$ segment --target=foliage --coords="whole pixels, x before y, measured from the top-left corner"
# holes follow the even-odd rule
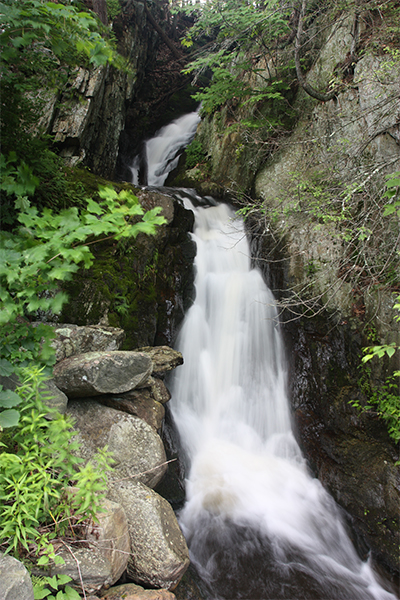
[[[67,585],[72,579],[67,575],[62,574],[60,575],[55,575],[51,577],[47,576],[41,577],[33,577],[34,600],[41,600],[45,598],[48,600],[80,600],[80,595],[72,587]]]
[[[10,448],[4,447],[0,455],[0,498],[1,502],[0,517],[0,538],[6,547],[6,553],[11,551],[16,555],[20,555],[22,551],[31,552],[33,543],[36,552],[49,550],[50,541],[66,532],[72,514],[81,518],[94,517],[100,506],[105,494],[106,473],[110,468],[107,464],[110,458],[105,449],[81,470],[77,472],[81,459],[74,455],[80,447],[73,438],[74,434],[69,419],[52,411],[44,405],[42,399],[44,378],[41,369],[34,367],[23,370],[23,384],[16,390],[21,400],[19,424],[13,429]],[[67,490],[68,483],[76,485],[79,491],[74,497]],[[45,418],[51,412],[52,419]]]
[[[397,444],[400,440],[400,406],[399,383],[400,371],[396,371],[393,375],[386,378],[383,384],[379,385],[372,382],[372,372],[368,365],[362,365],[362,373],[359,382],[360,389],[367,397],[367,404],[363,405],[357,399],[351,402],[352,406],[362,412],[367,412],[374,411],[376,415],[385,422],[390,436]]]
[[[120,14],[121,14],[121,6],[119,0],[106,0],[107,6],[108,19],[111,21]]]
[[[44,0],[2,0],[0,4],[0,55],[2,66],[2,101],[1,120],[3,157],[1,167],[5,180],[1,188],[7,193],[4,200],[2,219],[3,226],[13,225],[15,213],[13,202],[15,193],[24,203],[23,196],[32,194],[32,186],[37,189],[35,200],[40,204],[52,205],[54,195],[58,195],[58,203],[68,203],[68,195],[72,190],[66,179],[59,160],[49,149],[49,141],[44,135],[43,116],[49,111],[48,102],[54,101],[76,67],[97,68],[109,63],[119,68],[127,69],[126,62],[116,51],[108,29],[103,26],[93,13],[82,12],[69,2],[48,2]],[[17,183],[23,183],[25,194],[18,194]],[[6,188],[9,183],[13,189]]]
[[[76,206],[57,213],[45,208],[41,213],[34,207],[28,206],[18,215],[19,227],[12,232],[0,232],[0,328],[2,335],[0,356],[3,360],[0,366],[12,371],[32,361],[51,366],[54,360],[54,352],[51,346],[51,328],[43,323],[33,327],[29,321],[39,314],[58,315],[67,298],[65,293],[59,290],[60,282],[69,280],[82,264],[86,269],[92,265],[94,259],[89,246],[99,241],[134,238],[141,232],[151,235],[155,234],[157,226],[165,222],[158,207],[146,212],[141,207],[137,198],[127,189],[118,194],[112,187],[104,187],[99,190],[100,202],[87,198],[87,209],[79,212]]]
[[[285,90],[289,87],[277,74],[274,58],[277,43],[279,39],[289,33],[290,29],[288,23],[291,9],[276,0],[271,0],[261,5],[252,3],[243,3],[237,0],[215,0],[202,5],[185,9],[194,11],[197,20],[182,44],[191,47],[195,40],[200,46],[197,56],[186,68],[187,73],[196,73],[195,82],[200,74],[208,70],[213,73],[210,85],[193,96],[201,102],[203,112],[210,113],[220,106],[231,100],[244,103],[256,103],[267,100],[278,101],[283,99]],[[267,64],[272,59],[271,69]],[[288,64],[280,70],[286,71]]]
[[[204,160],[206,155],[201,142],[197,137],[187,147],[185,151],[186,157],[186,168],[189,169],[194,168],[196,165]]]
[[[70,4],[49,2],[42,0],[21,0],[17,3],[12,0],[3,0],[0,5],[2,24],[2,32],[0,36],[1,55],[6,67],[4,76],[6,81],[11,80],[19,81],[19,69],[30,73],[39,67],[43,69],[57,62],[54,58],[70,63],[77,61],[79,53],[83,53],[88,57],[89,63],[98,66],[117,60],[115,51],[108,41],[102,37],[100,24],[93,13],[81,12]]]

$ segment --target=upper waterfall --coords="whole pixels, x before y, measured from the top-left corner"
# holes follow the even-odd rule
[[[140,165],[144,162],[147,173],[147,185],[152,186],[162,186],[167,178],[169,173],[178,165],[179,157],[182,152],[194,138],[197,126],[200,120],[199,112],[195,111],[181,117],[159,130],[154,137],[146,141],[144,147],[144,158],[139,155],[135,157],[130,168],[132,175],[132,183],[139,186],[139,177]]]

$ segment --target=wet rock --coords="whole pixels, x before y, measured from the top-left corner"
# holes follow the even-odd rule
[[[146,381],[151,372],[152,362],[148,355],[138,352],[111,351],[107,352],[93,352],[77,355],[67,358],[55,365],[53,373],[55,383],[69,398],[80,397],[88,397],[112,393],[122,393],[133,389]]]
[[[189,565],[189,554],[187,546],[170,504],[163,498],[141,483],[134,483],[129,480],[110,485],[109,497],[119,501],[126,511],[131,536],[132,554],[128,563],[127,571],[128,575],[134,582],[156,588],[174,589],[182,577]]]
[[[56,352],[56,363],[73,355],[91,352],[108,351],[114,351],[120,349],[125,337],[123,329],[96,325],[80,326],[72,324],[58,324],[53,326],[56,337],[52,344]]]
[[[337,502],[351,516],[350,520],[355,542],[364,559],[370,549],[373,558],[377,560],[392,572],[399,572],[398,549],[400,540],[399,527],[400,523],[398,507],[400,503],[400,470],[396,463],[399,458],[398,450],[389,436],[385,425],[373,412],[361,413],[350,405],[356,399],[362,404],[366,402],[357,384],[360,374],[358,369],[360,352],[355,335],[349,327],[333,328],[329,320],[320,317],[313,322],[299,323],[295,327],[289,326],[292,349],[291,357],[292,363],[290,381],[296,435],[312,469]]]
[[[34,596],[32,583],[28,572],[25,566],[20,562],[11,556],[0,554],[0,598],[3,600],[33,600]]]
[[[167,468],[165,451],[161,439],[152,427],[138,417],[108,407],[91,400],[80,402],[76,400],[69,402],[67,412],[74,420],[74,429],[78,432],[77,439],[81,444],[79,454],[86,462],[91,459],[98,449],[107,445],[112,455],[114,463],[114,470],[109,476],[109,480],[118,480],[126,478],[133,478],[144,483],[150,487],[154,487],[162,478]]]

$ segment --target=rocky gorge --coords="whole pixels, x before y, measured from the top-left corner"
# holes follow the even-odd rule
[[[366,377],[360,370],[362,348],[378,341],[400,344],[400,334],[393,310],[395,285],[373,287],[371,273],[354,260],[354,241],[346,241],[328,203],[339,176],[357,207],[367,205],[369,197],[383,190],[385,176],[400,168],[398,80],[398,67],[389,67],[383,54],[371,52],[356,62],[349,82],[332,101],[318,103],[293,84],[289,92],[285,134],[279,137],[240,127],[249,116],[247,109],[228,105],[203,118],[195,138],[202,146],[202,155],[196,167],[186,168],[184,154],[177,171],[168,178],[168,185],[188,186],[230,202],[245,212],[253,265],[258,267],[277,300],[288,359],[288,384],[294,433],[311,469],[341,508],[360,557],[371,556],[377,568],[396,584],[398,573],[400,475],[398,449],[375,410],[360,412],[353,404],[368,404]],[[87,533],[87,547],[71,555],[63,551],[65,564],[59,572],[70,574],[78,591],[83,577],[86,593],[112,600],[122,598],[171,600],[189,563],[189,552],[170,503],[155,490],[170,467],[162,439],[166,405],[170,398],[163,376],[186,359],[172,349],[182,320],[195,295],[193,265],[196,248],[191,236],[194,214],[166,190],[134,190],[145,209],[161,206],[166,222],[153,238],[140,234],[129,246],[111,241],[94,246],[95,261],[91,269],[78,271],[64,287],[70,298],[55,326],[57,362],[54,371],[58,409],[73,417],[86,462],[101,448],[107,445],[115,461],[104,509],[96,526]],[[163,47],[159,34],[148,23],[143,2],[120,2],[121,10],[112,23],[120,49],[135,67],[134,76],[106,67],[76,70],[64,89],[49,97],[40,127],[53,136],[61,156],[85,186],[92,187],[111,179],[129,179],[129,163],[143,141],[164,123],[154,105],[141,99],[157,87],[153,69],[173,62],[172,51]],[[313,63],[306,76],[311,85],[327,84],[338,63],[344,62],[352,44],[353,18],[345,15],[315,37]],[[6,599],[24,598],[21,586],[26,588],[26,598],[32,599],[30,582],[18,563],[14,586],[3,590]],[[384,226],[374,231],[378,247],[398,245],[398,223],[393,223],[386,234]],[[395,357],[373,367],[372,380],[381,380],[400,367]],[[357,227],[369,229],[379,213],[372,211]],[[157,2],[153,5],[157,20],[171,23]],[[2,557],[0,574],[9,572],[14,559]],[[326,198],[320,208],[312,204],[314,196]],[[113,588],[123,574],[131,583]],[[195,590],[184,597],[199,600],[201,593]],[[393,260],[393,281],[398,281],[398,266]],[[260,62],[260,76],[272,66]],[[167,82],[163,90],[173,106]],[[114,183],[119,190],[129,185],[120,181]],[[348,197],[338,194],[341,204]],[[361,36],[370,32],[366,24]]]

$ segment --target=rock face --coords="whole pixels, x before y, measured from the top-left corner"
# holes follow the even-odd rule
[[[78,431],[77,439],[82,444],[80,454],[85,461],[90,460],[98,449],[107,446],[112,455],[114,463],[114,469],[109,478],[114,481],[126,478],[145,483],[148,487],[155,487],[163,476],[167,468],[165,452],[161,439],[152,427],[138,417],[101,405],[89,399],[85,402],[73,401],[69,403],[67,412],[74,420],[74,428]]]
[[[144,70],[155,51],[158,41],[158,35],[148,25],[143,4],[134,1],[126,4],[115,19],[113,25],[114,31],[119,41],[119,52],[130,61],[131,73],[119,71],[112,67],[102,66],[92,69],[76,69],[57,102],[52,103],[52,110],[47,112],[46,133],[53,135],[62,155],[71,166],[82,162],[96,173],[113,179],[118,154],[120,134],[124,128],[127,104],[132,101],[142,82]]]
[[[373,413],[360,413],[349,404],[357,399],[361,404],[365,401],[358,385],[360,374],[358,367],[360,353],[357,338],[347,325],[334,327],[331,320],[321,318],[311,322],[299,322],[295,327],[286,325],[291,352],[291,395],[296,435],[312,469],[337,502],[350,516],[350,522],[356,537],[356,545],[366,559],[369,548],[374,558],[394,572],[399,570],[398,548],[400,541],[400,522],[398,508],[400,504],[400,469],[395,463],[400,458],[398,450],[390,439],[385,424]]]
[[[126,512],[131,535],[132,553],[128,565],[128,576],[138,583],[151,587],[173,589],[178,583],[189,565],[189,553],[184,539],[171,506],[167,501],[141,483],[133,483],[129,481],[120,482],[117,487],[112,486],[109,493],[111,499],[118,499]]]
[[[34,596],[32,583],[26,567],[20,562],[11,556],[0,554],[0,598],[3,600],[33,600]]]
[[[74,277],[74,281],[63,285],[70,299],[64,308],[61,319],[65,322],[86,325],[101,323],[123,328],[126,334],[123,349],[138,348],[151,345],[173,345],[178,328],[194,294],[193,279],[193,259],[195,255],[195,245],[189,236],[194,220],[193,211],[186,210],[180,202],[160,193],[139,192],[138,197],[146,211],[160,205],[168,223],[159,227],[155,236],[140,235],[125,248],[117,251],[113,243],[96,244],[92,249],[96,259],[90,269],[80,270]]]
[[[152,370],[152,362],[147,354],[136,352],[112,351],[108,352],[92,352],[73,356],[58,363],[54,368],[53,372],[54,380],[58,388],[65,392],[70,398],[95,396],[103,394],[116,393],[121,393],[132,390],[146,382]]]
[[[398,243],[398,222],[382,223],[381,229],[374,229],[382,216],[383,175],[400,169],[400,133],[398,117],[398,63],[389,67],[382,55],[374,56],[372,51],[361,54],[348,81],[343,83],[336,99],[323,103],[316,102],[300,88],[291,103],[297,113],[294,124],[275,146],[271,139],[270,152],[261,163],[256,149],[251,153],[251,142],[238,153],[238,133],[227,128],[228,116],[225,108],[201,126],[200,139],[206,152],[212,185],[251,190],[261,210],[247,220],[255,264],[260,267],[269,285],[284,307],[294,302],[282,315],[290,363],[290,393],[297,438],[313,470],[347,513],[360,551],[366,555],[367,550],[391,571],[398,572],[399,516],[398,511],[400,486],[397,449],[389,438],[384,424],[372,413],[361,415],[348,403],[355,400],[368,404],[360,385],[361,347],[370,345],[361,332],[371,322],[381,341],[400,343],[400,330],[393,318],[393,294],[371,287],[363,267],[385,259]],[[320,90],[327,84],[337,64],[345,60],[352,41],[352,19],[345,17],[328,31],[307,75],[307,82]],[[364,218],[363,224],[371,230],[378,252],[365,256],[362,266],[353,258],[360,247],[360,240],[353,244],[347,244],[345,229],[338,223],[346,208],[348,190],[354,201],[348,227],[358,229],[353,216]],[[331,220],[319,207],[329,207],[329,201],[339,208]],[[346,275],[346,269],[362,275],[355,286]],[[398,261],[393,263],[392,279],[398,284],[400,274]],[[313,311],[318,314],[311,319],[300,318],[304,312],[310,316]],[[239,121],[245,115],[239,110],[236,115]],[[389,372],[399,367],[392,361]],[[325,203],[321,200],[325,193],[330,199]]]

